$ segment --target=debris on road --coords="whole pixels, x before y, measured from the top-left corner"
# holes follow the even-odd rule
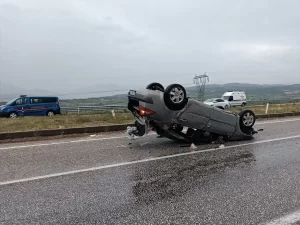
[[[197,148],[193,142],[190,147],[190,149],[197,149]]]
[[[126,131],[126,135],[127,134],[129,139],[132,140],[134,140],[138,138],[138,137],[133,133],[137,131],[137,128],[136,127],[132,127],[128,126]]]
[[[128,146],[121,145],[119,146],[115,146],[118,148],[126,148]]]

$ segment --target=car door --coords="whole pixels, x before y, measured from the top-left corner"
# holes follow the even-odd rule
[[[208,126],[207,131],[219,133],[227,135],[231,134],[235,131],[237,122],[237,116],[230,112],[229,112],[215,108],[216,109],[213,109],[210,120]]]
[[[234,106],[237,104],[235,104],[233,96],[229,96],[228,99],[228,103],[229,101],[230,105]]]
[[[14,111],[20,116],[28,116],[28,98],[26,97],[21,97],[19,98],[12,103],[12,110],[10,111]]]
[[[181,125],[198,129],[204,129],[207,125],[211,116],[212,111],[213,107],[200,103],[199,102],[194,100],[190,100],[186,108],[186,110],[181,111],[177,116],[178,120]]]
[[[44,115],[45,108],[44,99],[41,97],[30,97],[29,101],[30,103],[30,114],[33,116],[39,116]]]
[[[225,107],[225,103],[223,99],[216,99],[215,102],[216,100],[215,106],[223,107],[224,108]]]

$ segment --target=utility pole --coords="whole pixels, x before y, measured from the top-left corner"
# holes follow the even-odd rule
[[[205,88],[206,81],[210,81],[209,80],[208,74],[207,76],[205,72],[203,75],[196,75],[194,78],[194,83],[196,84],[197,92],[197,97],[198,101],[204,102]]]

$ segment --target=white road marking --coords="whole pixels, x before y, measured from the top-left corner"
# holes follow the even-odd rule
[[[21,145],[5,147],[0,148],[0,150],[5,150],[14,149],[25,148],[36,147],[47,146],[56,145],[65,144],[78,143],[85,142],[102,141],[106,140],[121,139],[128,138],[128,136],[127,136],[121,135],[123,136],[116,136],[103,138],[87,139],[83,139],[68,141],[64,141],[48,143],[41,143],[37,144]],[[157,133],[152,132],[147,135],[154,135]]]
[[[27,145],[20,145],[5,147],[1,147],[0,150],[4,150],[15,149],[25,148],[38,147],[55,145],[68,144],[85,142],[102,141],[106,140],[121,139],[128,138],[128,136],[123,135],[121,136],[117,136],[102,138],[83,139],[68,141],[63,141],[48,143],[31,144]],[[282,123],[289,122],[300,121],[300,119],[293,119],[291,120],[278,120],[262,122],[257,122],[255,125],[271,124],[276,123]],[[152,132],[147,135],[153,135],[156,134]]]
[[[126,136],[115,136],[113,137],[102,138],[88,139],[82,139],[70,141],[64,141],[48,143],[43,143],[27,145],[19,145],[15,146],[5,147],[0,148],[0,150],[16,149],[23,148],[37,147],[46,146],[57,145],[64,144],[77,143],[84,142],[101,141],[105,140],[120,139],[128,137]]]
[[[296,211],[298,212],[295,212],[291,214],[285,216],[267,223],[263,223],[262,225],[288,225],[293,224],[299,221],[300,221],[300,211]]]
[[[215,148],[197,151],[195,151],[170,155],[159,157],[150,158],[139,160],[119,163],[102,166],[83,169],[64,172],[51,174],[47,175],[39,176],[28,178],[13,180],[8,181],[0,182],[0,186],[2,186],[6,185],[26,182],[30,181],[34,181],[43,179],[63,176],[75,174],[79,173],[88,172],[105,169],[110,168],[118,167],[122,166],[138,164],[147,162],[156,161],[160,160],[173,158],[183,156],[204,153],[202,152],[222,151],[225,149],[229,149],[239,147],[254,145],[264,143],[274,142],[276,141],[300,138],[300,134],[299,135],[294,136],[272,139],[259,141],[241,144],[234,145],[230,146],[226,146],[222,148]]]

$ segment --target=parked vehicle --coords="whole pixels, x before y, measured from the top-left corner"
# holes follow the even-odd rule
[[[245,106],[247,102],[247,100],[246,95],[244,91],[233,91],[231,92],[226,92],[222,95],[222,99],[229,101],[231,106]]]
[[[159,135],[171,139],[190,143],[203,142],[222,139],[226,141],[252,139],[253,134],[258,133],[253,128],[256,119],[253,111],[249,110],[243,110],[237,114],[220,109],[189,98],[187,97],[185,88],[178,84],[169,85],[166,89],[159,83],[153,83],[148,85],[145,89],[128,91],[128,108],[132,113],[136,119],[135,126],[127,128],[127,134],[132,137],[137,136],[143,136],[147,134],[148,130],[152,129]],[[184,128],[188,128],[185,133]]]
[[[216,107],[222,109],[228,109],[226,108],[230,107],[230,105],[229,101],[226,100],[221,98],[211,98],[213,99],[209,99],[203,102],[205,103],[205,104]]]
[[[0,116],[2,117],[6,117],[15,118],[19,116],[53,116],[56,114],[61,114],[61,110],[58,97],[50,97],[34,96],[30,96],[22,95],[18,98],[13,99],[2,106],[0,106]]]

